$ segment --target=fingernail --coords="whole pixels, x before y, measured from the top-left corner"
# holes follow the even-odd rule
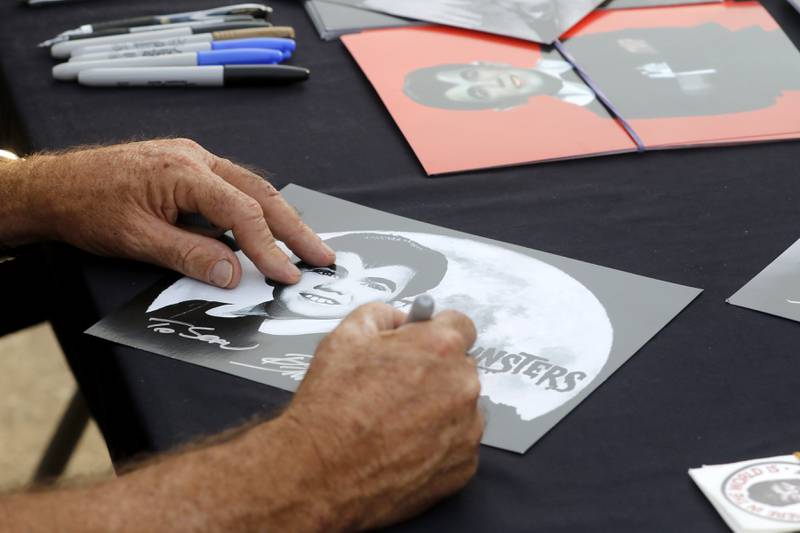
[[[321,242],[323,247],[329,255],[335,258],[336,254],[334,250],[329,246],[323,242]]]
[[[285,269],[286,278],[292,283],[299,281],[301,274],[300,270],[296,266],[290,262],[287,262]]]
[[[228,287],[232,280],[233,276],[233,265],[227,260],[220,260],[213,267],[210,274],[210,280],[213,284],[224,288]]]

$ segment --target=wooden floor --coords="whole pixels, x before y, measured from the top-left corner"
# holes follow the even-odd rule
[[[49,325],[43,324],[0,338],[0,490],[8,490],[26,485],[54,429],[75,389],[75,383]],[[78,448],[63,478],[87,477],[100,478],[113,475],[110,461],[103,439],[93,422],[91,426],[84,434]]]

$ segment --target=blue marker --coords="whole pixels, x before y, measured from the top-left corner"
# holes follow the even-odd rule
[[[78,54],[71,57],[69,61],[83,61],[125,59],[140,57],[151,57],[163,55],[171,55],[179,53],[196,52],[202,52],[218,50],[241,49],[245,48],[254,49],[271,49],[281,51],[284,55],[284,60],[290,58],[296,47],[295,40],[283,38],[252,38],[250,39],[239,39],[192,43],[167,47],[121,51],[111,51],[91,53],[82,53],[78,49]]]
[[[220,50],[204,52],[193,52],[151,57],[139,57],[124,59],[84,61],[75,61],[63,63],[53,67],[53,77],[58,80],[69,81],[77,79],[80,72],[84,70],[102,68],[139,67],[158,67],[236,65],[252,65],[275,64],[283,61],[284,55],[282,51],[267,49],[234,49],[232,50]]]

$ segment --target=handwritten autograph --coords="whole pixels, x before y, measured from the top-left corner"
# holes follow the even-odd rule
[[[176,334],[180,337],[213,345],[218,345],[222,350],[237,351],[241,351],[252,350],[259,347],[259,344],[245,347],[239,347],[231,346],[229,341],[211,333],[215,331],[215,328],[198,326],[188,323],[169,319],[155,318],[149,318],[149,321],[153,323],[146,327],[150,330],[164,335]]]
[[[265,357],[261,359],[261,365],[255,365],[234,361],[229,361],[230,364],[268,372],[276,373],[289,378],[295,381],[302,381],[310,365],[313,355],[291,353],[281,357]]]

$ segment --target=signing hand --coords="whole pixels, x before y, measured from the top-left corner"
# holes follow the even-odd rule
[[[416,513],[464,486],[477,470],[478,448],[484,425],[477,403],[480,387],[474,361],[465,355],[477,336],[474,325],[465,315],[451,311],[440,312],[432,321],[402,325],[405,315],[385,304],[369,304],[358,309],[321,343],[310,368],[292,403],[282,418],[292,420],[305,429],[325,470],[320,482],[326,481],[331,506],[344,514],[344,529],[365,529],[392,523]]]
[[[215,239],[182,229],[175,225],[180,213],[199,213],[222,230],[232,230],[241,249],[267,277],[286,284],[299,281],[300,272],[276,244],[275,238],[282,240],[295,254],[308,263],[321,266],[334,263],[335,255],[299,217],[272,185],[254,173],[207,151],[187,138],[141,142],[34,157],[23,163],[15,163],[25,175],[32,215],[37,218],[37,237],[61,239],[93,253],[138,259],[171,268],[186,275],[221,287],[232,288],[238,284],[241,276],[241,266],[232,250]]]

